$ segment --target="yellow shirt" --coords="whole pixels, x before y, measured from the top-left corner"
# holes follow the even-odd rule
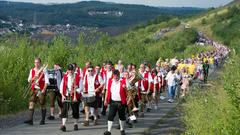
[[[214,60],[211,56],[208,60],[209,62],[209,64],[214,64]]]
[[[193,64],[189,64],[188,68],[188,72],[190,75],[194,75],[195,70],[196,66]]]
[[[204,57],[203,62],[205,62],[209,59],[205,58]]]
[[[180,71],[184,68],[185,68],[186,65],[183,63],[179,63],[178,66],[178,68],[176,68]]]

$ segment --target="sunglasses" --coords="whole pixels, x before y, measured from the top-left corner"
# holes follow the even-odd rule
[[[88,70],[88,72],[93,72],[93,70]]]

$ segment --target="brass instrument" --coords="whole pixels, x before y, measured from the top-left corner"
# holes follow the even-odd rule
[[[132,72],[133,74],[129,79],[130,85],[133,86],[134,86],[136,82],[137,82],[141,79],[141,75],[140,74],[136,72]]]
[[[76,75],[74,75],[73,83],[71,88],[72,88],[73,95],[70,96],[73,96],[73,102],[76,102],[77,101],[76,92],[76,83],[75,78],[76,80]]]
[[[40,88],[38,83],[40,78],[42,78],[42,77],[44,74],[44,70],[46,70],[48,66],[48,64],[44,65],[43,65],[35,75],[35,78],[30,82],[29,82],[28,86],[25,86],[23,96],[23,98],[25,98],[30,94],[28,93],[32,90],[30,90],[33,83],[36,85],[37,86],[35,86],[38,91],[38,96],[40,93],[39,92]],[[39,77],[38,78],[39,73],[41,73]]]

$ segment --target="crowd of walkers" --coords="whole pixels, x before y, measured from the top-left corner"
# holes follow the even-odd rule
[[[84,126],[90,126],[91,121],[93,126],[98,125],[98,119],[103,118],[102,116],[108,115],[107,120],[108,129],[102,134],[107,135],[111,135],[111,130],[115,116],[118,114],[119,122],[119,128],[122,135],[125,134],[125,126],[126,122],[131,129],[133,124],[140,117],[144,117],[144,114],[154,109],[158,109],[158,102],[165,102],[164,98],[167,98],[167,102],[171,103],[175,102],[176,96],[183,97],[187,94],[192,80],[199,80],[206,84],[208,79],[209,69],[218,67],[220,63],[222,63],[229,53],[229,49],[223,45],[215,42],[210,42],[214,49],[213,51],[203,52],[189,58],[180,59],[176,57],[169,59],[161,59],[157,60],[156,65],[152,66],[147,62],[143,61],[139,66],[131,63],[125,66],[121,60],[119,60],[116,65],[110,61],[106,61],[100,65],[94,65],[89,61],[85,63],[85,67],[81,68],[75,63],[68,64],[66,73],[62,71],[60,65],[55,64],[53,70],[48,69],[47,65],[42,65],[41,58],[35,58],[34,63],[35,67],[31,69],[28,78],[31,88],[31,92],[29,102],[29,119],[24,122],[32,126],[33,122],[34,106],[37,102],[40,104],[42,112],[42,118],[40,122],[41,126],[45,124],[46,110],[46,94],[49,94],[50,104],[50,113],[49,120],[55,120],[55,101],[57,99],[59,116],[61,119],[61,124],[60,129],[64,132],[67,130],[66,125],[70,109],[74,120],[73,130],[78,130],[80,112],[84,113],[84,119],[81,124]],[[167,97],[165,97],[165,92],[167,92]],[[175,93],[179,90],[178,94]]]

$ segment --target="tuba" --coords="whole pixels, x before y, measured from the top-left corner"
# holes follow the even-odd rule
[[[132,74],[129,79],[130,85],[133,86],[134,86],[136,82],[137,82],[142,78],[140,74],[136,72],[132,72]]]

